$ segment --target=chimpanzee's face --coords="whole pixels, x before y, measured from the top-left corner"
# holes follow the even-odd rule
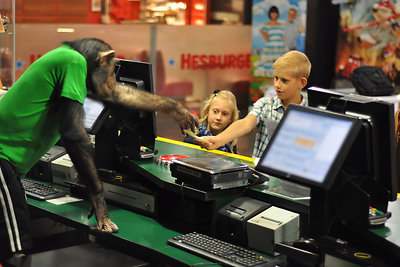
[[[92,76],[92,83],[94,87],[92,91],[100,98],[104,99],[110,97],[114,92],[116,88],[116,80],[114,71],[115,67],[114,53],[111,49],[112,54],[100,55],[99,67],[93,71]],[[108,52],[103,52],[106,53]]]

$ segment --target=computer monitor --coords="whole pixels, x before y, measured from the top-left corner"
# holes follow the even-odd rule
[[[349,151],[361,128],[361,122],[357,118],[313,108],[296,105],[290,105],[283,116],[256,167],[257,170],[279,178],[314,188],[325,190],[329,189],[337,176],[341,165],[345,160]]]
[[[115,73],[117,84],[127,84],[132,86],[135,88],[146,91],[150,93],[154,93],[152,66],[150,63],[128,60],[119,59],[116,64],[115,69]],[[84,127],[87,133],[95,135],[102,126],[110,112],[110,108],[100,101],[92,98],[86,97],[84,104],[84,109],[85,113],[84,120]],[[143,127],[149,128],[155,132],[156,128],[154,112],[133,110],[127,112],[131,117],[133,112],[137,113],[135,115],[140,117],[140,121],[144,123]]]
[[[139,89],[152,93],[154,93],[154,82],[153,78],[152,65],[151,63],[143,62],[132,60],[118,59],[115,68],[115,73],[117,82],[130,84]]]
[[[120,146],[128,145],[127,149],[130,149],[130,145],[125,142],[132,142],[129,140],[123,140],[124,134],[135,132],[136,137],[139,138],[139,146],[144,146],[151,149],[154,149],[155,139],[157,130],[156,129],[156,120],[155,111],[142,110],[134,109],[118,108],[120,113],[119,129],[121,132],[119,142]],[[131,60],[121,60],[116,65],[116,77],[117,83],[129,85],[137,89],[145,91],[149,93],[154,93],[154,86],[152,68],[152,64],[150,63]],[[130,138],[131,137],[125,134],[126,138]],[[125,133],[122,131],[126,129]]]
[[[95,135],[102,126],[107,116],[107,109],[105,105],[101,101],[91,98],[87,97],[85,100],[83,107],[84,107],[84,122],[83,120],[85,130],[89,134]]]
[[[355,174],[364,174],[368,176],[388,191],[388,200],[393,201],[397,199],[397,194],[399,191],[399,183],[400,179],[398,175],[396,160],[396,147],[394,119],[394,104],[375,98],[352,94],[346,95],[330,90],[313,87],[308,88],[308,104],[312,107],[317,107],[355,116],[364,119],[365,126],[363,130],[364,137],[359,139],[356,145],[353,146],[351,154],[346,161],[345,168]]]
[[[118,105],[107,104],[107,107],[110,111],[107,121],[103,125],[102,129],[96,133],[96,163],[99,168],[115,169],[116,163],[121,156],[136,157],[140,151],[140,147],[143,146],[151,150],[155,147],[156,127],[155,112],[128,108]],[[149,93],[154,93],[154,87],[152,69],[151,63],[120,59],[116,64],[115,71],[117,86],[122,85],[127,85],[137,89],[145,91]]]
[[[335,97],[340,98],[346,95],[340,92],[339,92],[332,89],[327,89],[316,87],[309,87],[307,90],[308,105],[314,107],[319,107],[325,109],[331,97]]]
[[[309,226],[309,235],[313,237],[329,234],[338,234],[343,226],[355,229],[364,229],[369,226],[368,215],[370,206],[386,212],[390,196],[385,183],[388,177],[379,177],[380,171],[375,168],[381,163],[375,156],[377,150],[375,137],[379,124],[375,123],[375,119],[385,120],[380,113],[361,114],[356,108],[360,108],[360,103],[353,98],[349,100],[345,97],[330,99],[327,107],[332,106],[346,112],[340,113],[313,107],[305,107],[294,105],[289,106],[267,146],[255,170],[257,170],[285,180],[309,186],[311,191]],[[374,105],[366,105],[370,108],[378,108]],[[366,168],[372,163],[372,167]]]

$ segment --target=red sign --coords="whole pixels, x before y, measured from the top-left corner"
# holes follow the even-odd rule
[[[249,54],[227,54],[223,55],[187,54],[181,54],[181,69],[193,70],[212,69],[239,69],[250,68],[251,64],[250,56],[251,56],[249,52]]]

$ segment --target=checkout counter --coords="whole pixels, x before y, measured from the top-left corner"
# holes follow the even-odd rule
[[[210,262],[202,258],[171,246],[167,245],[166,240],[187,232],[196,231],[215,236],[217,231],[216,227],[217,223],[218,211],[236,199],[246,197],[297,213],[300,217],[300,236],[306,236],[309,207],[309,200],[294,200],[269,192],[264,184],[251,188],[245,186],[221,190],[205,191],[176,183],[176,179],[172,176],[168,166],[159,164],[152,159],[142,160],[135,160],[125,159],[122,163],[125,173],[150,190],[156,199],[154,212],[148,213],[136,207],[127,207],[110,200],[108,207],[110,216],[120,229],[118,234],[96,236],[97,241],[122,249],[127,253],[158,266],[189,266],[199,263]],[[83,201],[61,204],[56,204],[46,201],[40,201],[28,198],[28,203],[31,209],[55,220],[85,232],[90,232],[90,227],[95,226],[96,222],[95,218],[88,219],[87,215],[90,209],[90,205],[87,201]],[[171,154],[194,156],[206,155],[210,154],[236,162],[250,165],[254,164],[250,158],[218,151],[209,151],[201,149],[197,146],[185,143],[158,137],[155,143],[155,148],[159,151],[156,156]],[[383,228],[368,230],[364,237],[370,241],[372,236],[376,246],[384,246],[388,248],[389,255],[400,255],[400,243],[398,239],[399,223],[396,215],[400,210],[399,201],[391,202],[389,208],[394,215]],[[266,253],[264,257],[275,258]]]

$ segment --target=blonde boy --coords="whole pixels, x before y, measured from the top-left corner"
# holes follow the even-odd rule
[[[306,55],[298,51],[289,51],[277,59],[273,64],[274,74],[274,87],[277,96],[260,98],[254,105],[252,110],[245,118],[238,120],[232,124],[222,132],[216,136],[212,136],[202,137],[209,142],[200,144],[207,149],[215,149],[227,143],[248,133],[256,127],[258,128],[253,153],[253,158],[260,158],[266,146],[269,139],[266,123],[269,119],[279,121],[282,117],[289,104],[294,104],[307,105],[307,100],[301,95],[301,91],[306,85],[311,69],[311,63]]]

